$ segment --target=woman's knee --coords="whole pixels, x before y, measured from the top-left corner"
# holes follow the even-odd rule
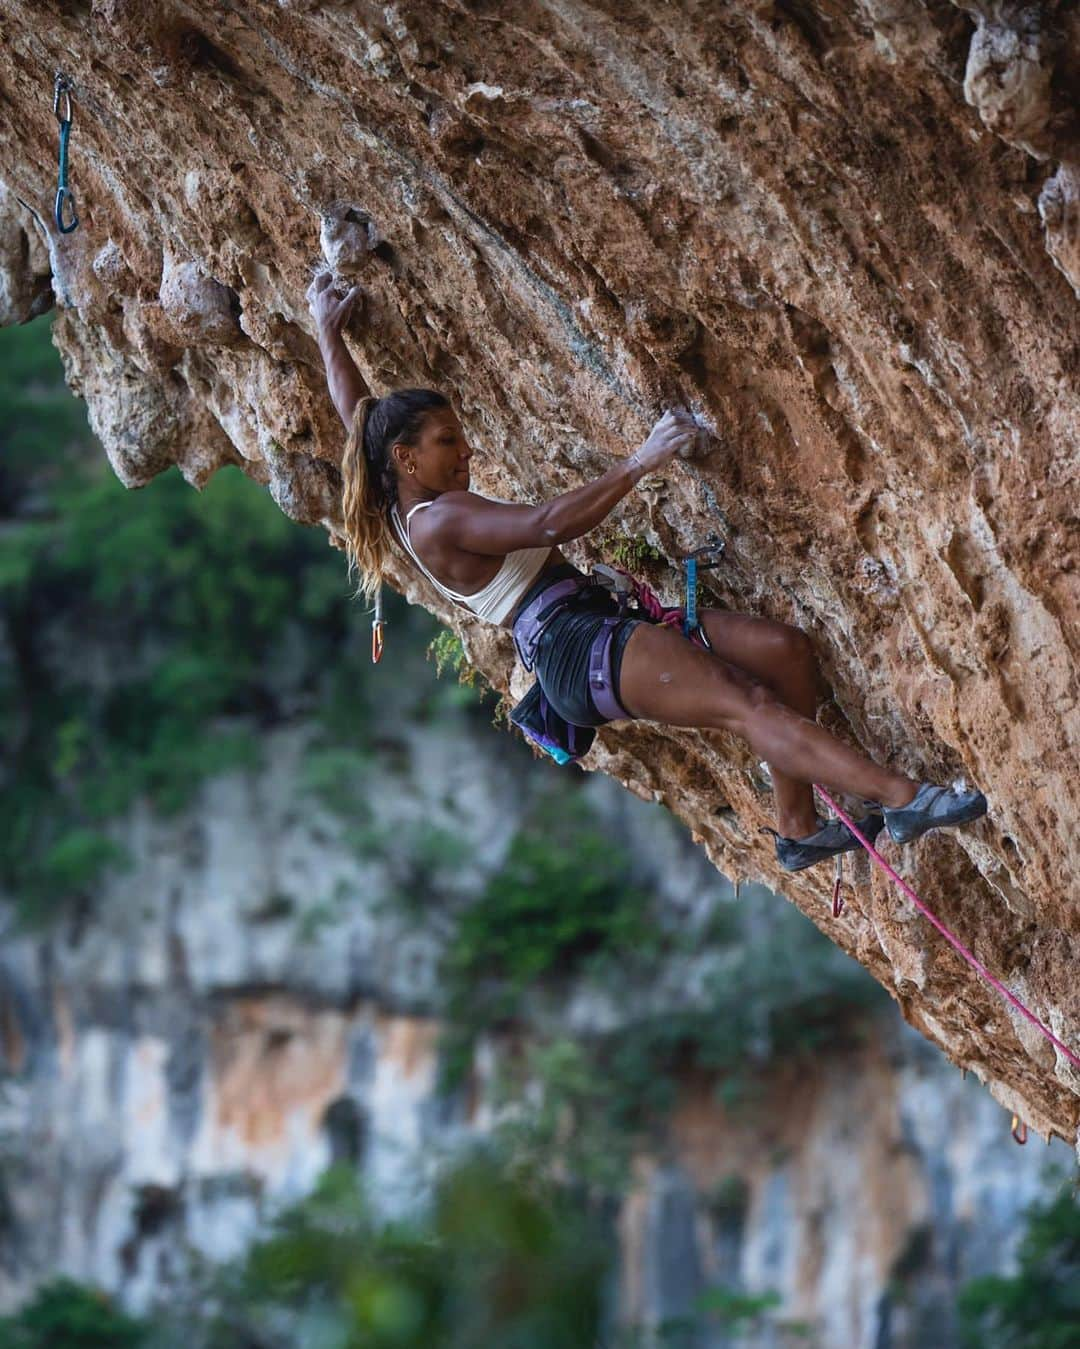
[[[717,708],[718,719],[717,724],[720,728],[745,736],[751,724],[763,710],[782,705],[783,701],[770,685],[738,668],[728,666],[729,686],[721,706]]]

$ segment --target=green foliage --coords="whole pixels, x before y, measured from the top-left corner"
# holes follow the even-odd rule
[[[461,639],[452,630],[443,628],[432,640],[428,647],[428,658],[435,661],[437,675],[441,677],[446,668],[457,675],[459,682],[471,687],[474,686],[479,673],[468,661]]]
[[[58,1278],[40,1288],[32,1300],[16,1316],[0,1319],[0,1349],[135,1349],[147,1343],[148,1327],[116,1310],[110,1298],[103,1293],[65,1278]]]
[[[429,717],[444,709],[462,707],[471,709],[479,705],[490,707],[494,703],[494,712],[491,722],[492,727],[510,727],[509,714],[512,704],[495,690],[468,660],[461,639],[449,629],[441,629],[427,646],[427,657],[435,662],[437,676],[441,678],[446,670],[457,675],[458,683],[443,686],[437,695],[432,694],[421,714]]]
[[[332,794],[339,777],[362,767],[378,716],[377,676],[371,671],[368,615],[352,602],[341,556],[328,549],[324,531],[296,525],[282,514],[266,491],[228,465],[198,493],[172,468],[138,491],[125,490],[86,427],[85,408],[65,388],[47,317],[0,334],[0,736],[8,750],[0,766],[0,886],[17,896],[23,920],[43,920],[70,899],[86,899],[108,869],[128,860],[102,827],[140,798],[164,816],[186,807],[206,778],[230,769],[258,769],[265,732],[301,706],[322,721],[326,739],[316,741],[308,771],[311,790]],[[396,659],[418,658],[434,622],[391,593],[386,600]]]
[[[1011,1277],[989,1276],[970,1281],[961,1291],[957,1302],[963,1345],[984,1349],[1071,1349],[1080,1342],[1080,1208],[1073,1179],[1064,1182],[1056,1195],[1048,1201],[1031,1205],[1025,1212],[1027,1226],[1019,1248],[1017,1273]]]
[[[474,1349],[574,1349],[603,1343],[628,1349],[653,1345],[684,1346],[705,1323],[732,1331],[755,1328],[779,1300],[773,1291],[752,1295],[713,1285],[698,1296],[691,1316],[672,1318],[653,1330],[606,1325],[605,1294],[615,1273],[617,1247],[609,1216],[580,1187],[567,1184],[491,1139],[445,1160],[435,1178],[431,1201],[409,1219],[380,1219],[354,1169],[341,1163],[323,1173],[311,1194],[279,1213],[243,1257],[216,1267],[194,1258],[182,1286],[143,1323],[122,1315],[96,1290],[62,1279],[45,1286],[17,1316],[0,1322],[0,1349],[293,1349],[301,1344],[330,1349]]]
[[[269,1235],[255,1244],[242,1261],[212,1273],[192,1307],[166,1311],[157,1345],[162,1349],[291,1349],[301,1343],[350,1349],[468,1349],[479,1344],[495,1349],[576,1349],[594,1343],[599,1325],[602,1285],[611,1261],[611,1244],[597,1221],[575,1196],[523,1167],[511,1167],[481,1146],[440,1172],[429,1209],[419,1218],[384,1222],[376,1217],[353,1171],[341,1164],[325,1172],[312,1195],[278,1216]]]
[[[328,808],[348,814],[352,813],[364,798],[377,762],[373,753],[366,749],[345,745],[317,744],[307,749],[300,772],[299,786],[314,795]]]
[[[806,1323],[772,1318],[767,1314],[783,1301],[774,1290],[755,1295],[744,1294],[722,1285],[711,1285],[694,1298],[690,1315],[668,1318],[648,1330],[638,1326],[622,1327],[610,1342],[611,1349],[688,1349],[701,1343],[703,1329],[721,1329],[729,1335],[769,1332],[768,1343],[787,1343],[790,1336],[804,1337],[814,1333]],[[775,1338],[777,1331],[783,1338]]]
[[[441,982],[446,994],[446,1012],[453,1025],[443,1044],[443,1087],[449,1091],[461,1080],[477,1032],[516,1014],[523,992],[544,979],[564,979],[589,965],[590,959],[612,949],[642,955],[656,948],[656,931],[648,920],[650,897],[632,882],[632,858],[613,849],[580,796],[571,804],[556,798],[538,804],[512,844],[502,868],[492,876],[478,899],[457,916],[456,929],[444,955]]]
[[[641,538],[621,534],[603,539],[604,552],[611,557],[613,564],[623,568],[632,574],[637,574],[641,568],[650,563],[665,562],[664,554]]]
[[[632,882],[632,858],[614,849],[582,797],[569,801],[557,798],[539,804],[512,843],[503,866],[491,878],[480,898],[459,916],[456,935],[447,952],[446,971],[452,982],[469,985],[476,978],[497,977],[519,991],[548,973],[570,974],[587,956],[606,946],[630,949],[653,945],[653,930],[648,922],[649,896]]]

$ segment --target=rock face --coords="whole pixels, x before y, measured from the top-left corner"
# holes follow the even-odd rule
[[[173,464],[197,487],[224,463],[239,464],[296,520],[337,526],[341,429],[329,400],[303,292],[323,256],[367,297],[348,339],[371,390],[423,383],[447,390],[476,446],[479,491],[533,501],[567,490],[633,448],[665,406],[684,403],[713,434],[709,455],[644,481],[605,525],[568,549],[582,566],[609,556],[616,531],[676,556],[718,529],[728,540],[725,566],[703,582],[703,602],[791,621],[812,634],[835,696],[820,716],[880,761],[938,782],[963,774],[987,792],[991,815],[963,833],[935,834],[903,851],[902,870],[924,900],[1062,1040],[1080,1046],[1077,649],[1077,374],[1080,369],[1077,90],[1080,85],[1080,14],[1072,4],[894,0],[629,8],[612,0],[506,7],[484,3],[355,5],[257,0],[243,6],[7,1],[0,17],[0,96],[7,133],[0,152],[0,302],[5,322],[19,322],[56,299],[55,342],[118,476],[135,488]],[[821,868],[782,882],[788,895],[894,994],[907,1019],[1039,1131],[1077,1139],[1080,1073],[969,969],[875,871],[837,920],[824,916]],[[725,734],[626,723],[601,731],[591,764],[679,814],[725,873],[780,882],[771,847],[755,828],[770,819],[771,797],[745,744]],[[395,584],[458,628],[476,665],[501,689],[523,690],[508,634],[462,620],[401,560]],[[74,80],[70,179],[82,225],[68,236],[48,227],[58,164],[51,80],[58,67]],[[652,564],[647,579],[675,599],[677,569]]]
[[[302,725],[269,736],[265,771],[213,778],[191,810],[166,824],[140,808],[113,826],[135,865],[101,889],[93,918],[38,937],[0,934],[0,1284],[0,1311],[58,1270],[102,1284],[142,1311],[179,1281],[187,1248],[218,1260],[239,1254],[274,1208],[303,1196],[331,1160],[348,1157],[360,1168],[377,1211],[398,1216],[423,1203],[440,1162],[505,1116],[491,1089],[497,1069],[523,1049],[519,1034],[484,1036],[471,1079],[453,1096],[435,1094],[440,1026],[434,1012],[436,939],[401,920],[393,857],[361,860],[346,846],[342,818],[309,802],[300,810],[295,787],[308,736]],[[1010,1269],[1025,1205],[1048,1190],[1043,1161],[1071,1162],[1065,1145],[1015,1147],[1005,1113],[889,1010],[868,1020],[864,1047],[829,1051],[764,1076],[753,1109],[739,1113],[718,1103],[715,1081],[684,1075],[663,1146],[635,1155],[628,1194],[613,1209],[612,1244],[620,1250],[611,1314],[621,1322],[653,1324],[687,1314],[705,1285],[781,1295],[783,1318],[807,1323],[810,1349],[905,1349],[954,1343],[955,1291],[967,1278]],[[458,887],[473,890],[500,865],[511,836],[533,804],[538,774],[524,749],[508,740],[493,754],[489,735],[446,727],[411,731],[397,771],[382,769],[357,813],[389,839],[408,836],[419,821],[439,818],[447,787],[454,788],[454,816],[474,863]],[[731,889],[670,818],[594,775],[584,789],[615,847],[648,844],[642,875],[665,917],[718,910],[736,903]],[[718,953],[702,949],[650,988],[628,988],[622,1006],[599,985],[572,987],[560,1014],[563,1032],[580,1037],[656,1010],[685,1009]],[[763,939],[779,904],[761,886],[744,886],[737,910]]]

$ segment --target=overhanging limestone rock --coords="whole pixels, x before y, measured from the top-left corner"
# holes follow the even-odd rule
[[[0,313],[10,323],[39,313],[49,281],[59,308],[54,337],[118,476],[137,487],[175,462],[196,487],[229,462],[267,486],[289,517],[335,529],[342,430],[330,402],[303,294],[322,249],[367,298],[348,339],[371,390],[418,383],[445,388],[470,430],[479,490],[533,501],[563,491],[636,445],[666,405],[685,403],[716,435],[713,454],[646,481],[604,526],[568,550],[582,565],[600,558],[620,531],[676,555],[718,528],[728,536],[727,565],[703,581],[705,601],[798,623],[813,635],[835,697],[820,716],[880,760],[940,782],[963,773],[989,795],[991,816],[968,830],[935,834],[903,851],[903,871],[930,906],[1066,1042],[1080,1044],[1077,623],[1078,307],[1075,90],[1080,84],[1080,16],[1066,4],[751,3],[710,11],[708,24],[671,4],[647,13],[608,3],[486,4],[133,3],[6,3],[1,18]],[[771,818],[771,797],[748,748],[728,735],[637,724],[600,732],[592,763],[683,816],[719,867],[776,884],[891,990],[910,1020],[1039,1130],[1077,1137],[1080,1076],[976,977],[876,873],[835,921],[826,906],[831,873],[782,877],[755,826]],[[395,584],[461,630],[473,660],[504,691],[513,671],[508,634],[466,623],[401,563]],[[57,67],[74,79],[70,180],[82,225],[70,236],[50,230],[58,141],[51,82]],[[674,599],[677,571],[652,565],[647,578]]]

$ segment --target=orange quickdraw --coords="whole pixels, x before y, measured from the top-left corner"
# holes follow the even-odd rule
[[[372,623],[372,663],[377,664],[382,657],[384,642],[384,621],[382,615],[382,588],[380,584],[376,592],[374,608],[374,617]]]

